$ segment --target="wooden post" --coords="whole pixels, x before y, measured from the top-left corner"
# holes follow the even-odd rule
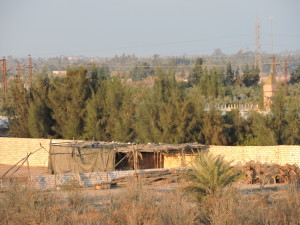
[[[159,167],[159,154],[157,150],[156,155],[156,163],[158,169]]]
[[[134,167],[134,171],[135,171],[134,175],[137,179],[138,176],[137,175],[138,164],[137,161],[137,149],[134,148],[134,145],[132,145],[133,149],[133,155]]]
[[[157,159],[157,155],[155,151],[154,152],[154,168],[158,168]]]
[[[133,167],[135,168],[133,168],[135,171],[136,174],[136,156],[134,146],[132,143],[132,148],[133,162]]]
[[[31,177],[29,163],[29,158],[30,154],[27,153],[27,158],[26,159],[27,163],[28,175],[28,186],[30,186],[30,179]]]
[[[185,155],[185,149],[181,150],[183,151],[183,157],[184,167],[188,167],[187,166]]]
[[[160,168],[162,168],[162,155],[161,151],[159,151],[160,157],[160,161],[159,159],[160,163]]]
[[[54,153],[50,150],[52,150],[52,139],[50,139],[49,154],[50,158],[52,153],[53,157],[53,164],[54,178],[54,186],[56,189],[57,185],[57,179],[56,172],[54,168],[56,166],[55,161],[55,153]]]
[[[136,148],[136,161],[137,171],[139,168],[139,161],[138,150]]]
[[[183,147],[181,150],[181,161],[182,167],[186,167],[185,157],[185,153]]]
[[[106,185],[106,189],[108,189],[109,184],[108,186],[109,180],[109,173],[108,169],[109,155],[108,155],[106,163],[106,169],[105,167],[106,173],[106,183],[107,181]]]

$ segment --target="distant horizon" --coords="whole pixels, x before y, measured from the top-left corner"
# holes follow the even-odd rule
[[[255,52],[256,44],[256,36],[255,25],[259,14],[261,51],[275,53],[286,51],[300,51],[300,32],[298,28],[300,1],[292,0],[285,2],[280,0],[250,1],[230,0],[226,1],[214,0],[208,1],[200,0],[191,0],[184,2],[180,0],[148,1],[131,0],[125,1],[119,0],[105,1],[89,0],[85,1],[77,0],[63,0],[42,1],[28,0],[24,1],[12,0],[0,2],[0,25],[2,29],[0,40],[0,57],[11,55],[15,57],[24,57],[29,54],[36,57],[50,58],[62,55],[69,56],[78,56],[111,58],[117,55],[135,55],[139,57],[149,57],[157,54],[163,57],[174,56],[194,56],[209,55],[216,49],[221,49],[224,54],[233,54],[240,49],[248,49]]]
[[[126,53],[116,54],[112,56],[100,56],[94,55],[96,56],[90,56],[81,54],[77,55],[69,55],[63,54],[59,55],[47,56],[37,56],[30,54],[26,54],[22,56],[6,55],[0,56],[0,60],[3,57],[7,58],[10,57],[15,59],[26,58],[30,55],[32,59],[43,58],[41,59],[52,58],[63,57],[67,57],[82,58],[80,57],[87,58],[101,58],[106,59],[113,58],[117,56],[119,57],[124,55],[127,56],[133,56],[137,58],[150,58],[156,55],[163,58],[174,57],[190,57],[194,58],[195,57],[199,57],[212,56],[213,52],[209,54],[198,54],[190,55],[186,54],[176,55],[162,55],[155,53],[152,55],[140,56],[133,53],[129,54]],[[285,50],[278,52],[274,53],[274,55],[291,54],[300,54],[300,50]],[[237,55],[239,51],[232,53],[226,53],[221,50],[222,52],[222,55],[226,56]],[[261,54],[272,55],[272,53],[268,52],[261,52]],[[244,53],[248,52],[255,53],[253,50],[248,50],[247,52],[244,48]]]

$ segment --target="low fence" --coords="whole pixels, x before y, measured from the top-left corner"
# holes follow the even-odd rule
[[[168,169],[148,169],[144,170],[138,170],[116,171],[104,172],[82,173],[77,174],[73,173],[63,174],[51,175],[31,176],[30,181],[30,185],[35,188],[41,189],[42,188],[48,188],[46,189],[54,188],[58,186],[69,185],[74,181],[81,186],[87,187],[91,187],[97,184],[105,183],[106,182],[110,182],[114,179],[130,177],[135,173],[142,174],[147,172],[162,171],[168,171]]]

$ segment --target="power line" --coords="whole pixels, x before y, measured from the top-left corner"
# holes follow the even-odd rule
[[[149,66],[152,68],[165,68],[180,67],[178,68],[187,67],[194,67],[194,65],[186,65],[180,64],[182,65],[167,65]],[[120,65],[111,65],[108,67],[126,68],[130,68],[134,67],[141,68],[146,67],[142,65],[131,66],[133,65],[128,66]],[[225,67],[228,65],[226,64],[204,64],[201,66],[206,67]],[[252,66],[256,66],[256,64],[238,63],[231,63],[231,66],[247,66],[245,65]],[[298,62],[294,61],[292,62],[290,61],[286,63],[299,63],[300,65],[300,61]],[[276,63],[276,65],[282,65],[285,63],[283,62],[279,63]],[[262,63],[262,65],[271,65],[271,63]]]

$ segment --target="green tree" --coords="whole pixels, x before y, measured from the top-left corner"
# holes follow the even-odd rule
[[[94,64],[92,64],[88,69],[87,73],[87,77],[89,81],[90,87],[91,85],[91,90],[92,92],[96,92],[98,87],[101,86],[101,83],[106,80],[108,80],[112,77],[110,77],[110,72],[108,66],[104,64],[101,65],[101,67],[98,67]]]
[[[226,67],[226,70],[224,76],[225,77],[224,80],[224,85],[227,86],[231,86],[233,85],[235,81],[234,77],[234,73],[232,69],[231,63],[228,63]]]
[[[199,109],[198,103],[191,100],[185,100],[182,105],[178,118],[179,122],[178,123],[178,137],[179,137],[177,141],[178,143],[197,142],[203,143],[203,137],[201,131],[202,126],[203,122],[203,109],[201,105]]]
[[[166,73],[162,71],[157,71],[157,76],[158,76],[152,89],[147,89],[144,94],[142,99],[137,108],[136,125],[137,140],[143,142],[152,142],[156,143],[160,142],[169,143],[181,143],[189,141],[201,141],[201,110],[199,107],[199,98],[195,97],[194,93],[197,93],[196,88],[191,88],[195,92],[190,94],[191,99],[186,98],[186,89],[176,82],[175,78],[173,73]]]
[[[205,112],[204,116],[202,132],[203,135],[205,140],[205,144],[212,145],[226,145],[228,144],[228,140],[226,136],[226,130],[225,128],[223,119],[220,112],[216,110],[214,106],[211,105],[209,111]]]
[[[85,121],[85,136],[88,138],[95,138],[98,140],[102,140],[109,141],[113,140],[118,141],[133,141],[135,136],[134,127],[134,118],[135,106],[133,100],[133,88],[123,83],[118,77],[108,80],[102,83],[101,87],[98,88],[97,93],[94,93],[90,99],[87,104],[87,111]]]
[[[218,69],[213,69],[210,71],[204,70],[203,73],[202,78],[201,76],[199,87],[202,94],[207,97],[211,97],[216,98],[223,95],[222,78],[222,72],[217,70]]]
[[[245,138],[241,143],[241,145],[258,146],[259,146],[277,145],[276,135],[274,131],[271,127],[271,119],[267,116],[260,115],[259,113],[252,113],[252,114],[249,119],[252,120],[252,125],[249,130]]]
[[[15,79],[11,87],[12,105],[12,117],[10,121],[10,127],[9,134],[10,136],[28,138],[26,137],[30,137],[30,133],[28,127],[28,113],[29,99],[29,95],[28,91],[24,88],[24,84],[20,81]]]
[[[133,91],[131,87],[126,85],[120,78],[115,78],[110,82],[109,82],[106,90],[105,109],[109,116],[106,128],[106,132],[109,137],[111,137],[111,140],[124,141],[133,141],[135,136],[133,125],[134,119],[135,106],[132,100],[133,98]]]
[[[226,113],[226,114],[224,117],[224,122],[223,124],[225,128],[228,141],[228,144],[231,145],[239,145],[240,141],[244,139],[247,133],[247,120],[244,119],[241,115],[240,111],[238,110],[233,110],[231,111]]]
[[[239,70],[238,68],[235,73],[235,75],[234,84],[240,86],[240,88],[243,84],[243,80]]]
[[[213,195],[223,190],[223,189],[239,179],[241,175],[241,171],[230,165],[231,162],[227,162],[220,156],[214,156],[208,153],[199,153],[196,157],[194,161],[192,170],[187,172],[184,177],[189,181],[193,183],[183,189],[189,192],[193,192],[199,200],[204,196],[209,195]]]
[[[88,99],[88,94],[90,89],[90,85],[87,79],[87,70],[81,67],[78,69],[71,69],[67,71],[67,76],[62,78],[55,78],[51,83],[49,94],[50,105],[52,110],[52,117],[55,121],[53,128],[57,135],[66,139],[81,138],[83,132],[86,100]]]
[[[51,115],[52,111],[48,105],[49,100],[48,97],[48,90],[50,85],[48,77],[39,76],[32,86],[30,90],[31,98],[29,104],[28,127],[31,137],[38,138],[46,138],[54,134],[51,128],[54,124]]]
[[[85,129],[85,137],[91,139],[93,138],[97,140],[108,141],[110,140],[106,134],[106,127],[109,114],[105,109],[106,87],[105,83],[101,87],[99,87],[96,93],[92,92],[92,97],[88,100],[86,108],[87,112],[86,113],[84,131]]]
[[[197,58],[195,64],[195,65],[190,75],[188,82],[190,85],[191,86],[198,85],[202,76],[203,72],[202,68],[203,60],[202,58]]]
[[[177,128],[176,121],[173,120],[170,124],[170,120],[176,115],[176,110],[177,106],[181,101],[180,97],[178,93],[173,93],[176,89],[176,83],[175,79],[166,74],[162,70],[158,70],[155,74],[159,77],[155,80],[154,86],[145,93],[144,96],[137,109],[137,115],[136,126],[138,137],[138,141],[145,142],[165,142],[168,137],[170,132],[174,132]],[[172,140],[177,139],[173,135]]]
[[[129,76],[134,81],[142,80],[148,77],[148,76],[152,76],[154,75],[154,71],[153,68],[151,68],[149,64],[145,62],[144,62],[139,65],[137,65],[130,71]]]
[[[271,109],[272,113],[271,116],[272,122],[272,126],[273,130],[275,133],[278,145],[279,144],[284,144],[284,140],[283,133],[285,127],[287,123],[286,118],[286,100],[283,87],[282,84],[278,89],[275,95],[275,98],[273,104],[271,105]]]
[[[254,67],[254,66],[250,69],[248,65],[246,65],[243,76],[242,80],[244,85],[247,87],[250,87],[258,84],[260,78],[259,77],[259,72],[260,72],[258,68],[259,67]]]
[[[299,145],[300,143],[300,116],[299,111],[300,113],[300,108],[298,104],[296,102],[292,102],[287,108],[286,119],[287,123],[283,130],[282,134],[283,136],[284,144],[291,145]]]
[[[291,77],[289,83],[292,84],[292,85],[300,82],[300,64],[296,69],[291,75]]]

